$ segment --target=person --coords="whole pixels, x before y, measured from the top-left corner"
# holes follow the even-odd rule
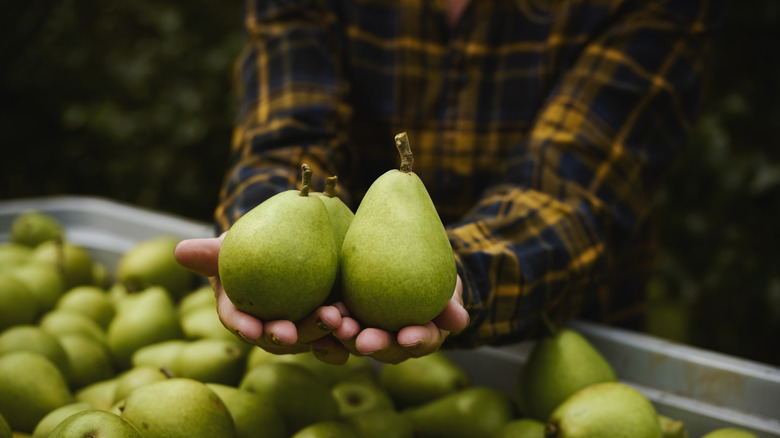
[[[540,336],[546,328],[578,317],[641,330],[645,281],[652,266],[654,197],[697,115],[712,54],[712,35],[720,6],[708,0],[644,1],[437,0],[413,2],[366,0],[247,0],[245,15],[247,44],[236,65],[240,111],[232,146],[231,160],[215,214],[219,238],[185,240],[177,247],[176,257],[183,266],[210,278],[218,298],[217,310],[225,326],[249,342],[279,354],[312,350],[322,361],[342,364],[350,353],[370,355],[380,361],[394,363],[445,348],[465,348],[512,343]],[[261,321],[235,309],[219,283],[217,262],[221,237],[241,215],[276,193],[297,187],[302,162],[312,167],[315,187],[327,176],[338,175],[340,197],[354,210],[374,178],[399,164],[393,135],[407,131],[416,161],[414,169],[426,186],[447,230],[457,263],[458,281],[453,297],[443,313],[426,325],[406,327],[395,333],[362,326],[342,303],[323,306],[301,321]]]

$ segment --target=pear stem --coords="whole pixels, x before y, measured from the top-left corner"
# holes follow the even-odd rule
[[[396,146],[401,157],[401,164],[399,170],[402,172],[407,173],[412,172],[414,160],[409,141],[406,132],[402,132],[395,136],[395,140]]]
[[[326,184],[323,193],[326,196],[332,198],[337,196],[336,190],[336,186],[338,179],[336,175],[326,178]]]
[[[305,163],[301,165],[302,173],[302,180],[301,185],[300,196],[305,197],[309,195],[312,172],[309,166]]]

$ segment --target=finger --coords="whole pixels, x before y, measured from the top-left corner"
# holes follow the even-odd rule
[[[218,281],[212,283],[215,287],[215,293],[217,296],[217,312],[222,323],[226,328],[246,341],[250,343],[255,343],[263,334],[263,323],[256,318],[237,309],[229,299],[225,293]]]
[[[177,244],[174,250],[174,257],[179,264],[185,268],[195,273],[208,277],[218,276],[218,256],[222,241],[221,238],[199,238],[183,240]]]
[[[263,340],[277,346],[289,346],[298,343],[298,337],[296,325],[291,321],[285,320],[277,320],[265,322],[265,329],[263,335]]]
[[[306,317],[296,323],[298,334],[298,342],[303,343],[307,343],[327,335],[341,326],[342,320],[340,311],[335,306],[322,306]]]
[[[316,340],[311,343],[311,350],[316,357],[323,362],[336,365],[344,364],[347,360],[350,354],[348,350],[332,336],[329,335]]]
[[[334,330],[333,334],[339,341],[353,340],[357,337],[361,330],[360,324],[354,319],[350,317],[342,317],[341,324],[336,330]]]
[[[417,357],[429,354],[439,349],[448,332],[444,332],[437,327],[432,321],[422,326],[410,326],[402,328],[398,333],[397,340],[399,345],[413,356]]]
[[[368,328],[361,331],[357,337],[355,342],[357,350],[362,354],[369,355],[378,361],[386,363],[398,363],[411,357],[407,351],[398,345],[392,333],[383,330],[372,328]]]
[[[443,311],[431,321],[439,328],[454,333],[459,333],[469,326],[470,317],[467,311],[460,303],[453,299],[447,305]]]

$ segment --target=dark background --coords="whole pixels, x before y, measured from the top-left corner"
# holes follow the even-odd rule
[[[240,50],[241,2],[120,0],[104,1],[66,0],[55,2],[32,0],[20,2],[2,1],[0,52],[0,199],[65,194],[96,195],[209,222],[227,160],[234,112],[231,84],[232,63]],[[780,139],[779,40],[773,30],[780,22],[780,2],[773,0],[727,3],[717,41],[717,56],[708,98],[697,124],[658,201],[660,248],[657,270],[651,282],[651,331],[659,336],[780,366],[780,350],[773,341],[780,339],[780,259],[776,256],[780,237]]]

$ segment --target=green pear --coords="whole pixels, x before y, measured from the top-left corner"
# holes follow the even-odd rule
[[[238,219],[225,236],[219,254],[219,273],[225,292],[238,309],[264,320],[298,320],[305,316],[323,303],[330,293],[336,278],[338,266],[338,253],[327,209],[319,196],[309,196],[310,169],[304,164],[301,190],[287,190],[269,198]]]
[[[573,394],[559,405],[551,414],[546,424],[545,437],[552,438],[662,438],[662,433],[654,406],[642,393],[632,387],[620,382],[603,382],[589,385]]]
[[[328,420],[309,425],[293,434],[291,438],[360,438],[350,426],[342,422],[334,420]]]
[[[258,347],[249,350],[247,361],[247,370],[266,362],[287,362],[301,365],[315,374],[320,381],[331,387],[342,381],[368,381],[372,383],[375,379],[374,370],[369,357],[363,356],[350,355],[345,363],[340,365],[331,364],[321,361],[311,352],[279,355],[268,352]]]
[[[381,409],[395,410],[395,405],[387,392],[376,384],[362,381],[343,381],[335,385],[331,388],[331,392],[338,404],[340,417],[344,417],[361,414],[372,410]]]
[[[63,223],[57,218],[50,214],[36,210],[27,210],[18,214],[14,219],[11,225],[10,234],[10,241],[14,243],[25,245],[29,247],[34,247],[43,242],[58,238],[62,238],[65,234],[65,229]]]
[[[88,285],[83,285],[66,290],[59,299],[56,304],[56,309],[70,310],[78,313],[82,313],[95,321],[101,328],[105,329],[113,318],[115,314],[115,306],[105,290],[96,286]]]
[[[105,330],[96,322],[84,313],[71,310],[54,308],[55,309],[44,314],[39,321],[39,326],[44,330],[53,335],[75,334],[85,336],[105,345],[107,344],[107,339]]]
[[[398,411],[390,409],[376,409],[345,417],[342,421],[348,424],[357,434],[360,438],[420,438],[415,436],[413,425],[410,419]]]
[[[233,386],[238,385],[243,375],[246,364],[246,356],[243,349],[239,346],[237,341],[221,339],[198,339],[190,342],[180,349],[173,365],[179,376],[194,379],[206,383],[219,383]]]
[[[177,317],[173,300],[169,293],[163,287],[153,286],[135,294],[129,295],[117,303],[117,313],[110,323],[107,330],[107,343],[113,354],[120,369],[130,368],[133,353],[141,347],[152,344],[182,337],[181,328]]]
[[[520,369],[515,388],[516,399],[521,413],[527,417],[542,421],[546,421],[552,411],[567,398],[579,390],[593,383],[617,381],[617,377],[612,367],[587,339],[577,332],[569,328],[562,328],[552,335],[543,337],[533,346],[526,361]]]
[[[233,419],[239,438],[251,438],[256,436],[260,430],[264,438],[284,438],[288,437],[285,424],[276,408],[270,405],[258,395],[236,387],[217,383],[206,383],[207,387],[216,393],[226,406]]]
[[[12,438],[12,432],[8,423],[2,415],[0,415],[0,438]]]
[[[338,405],[329,388],[325,383],[318,379],[314,373],[301,365],[283,362],[266,362],[254,367],[245,374],[239,384],[239,388],[257,394],[277,409],[284,420],[288,433],[294,433],[311,424],[322,421],[338,419]]]
[[[76,286],[89,284],[93,284],[93,276],[92,269],[93,259],[91,254],[83,247],[72,242],[55,239],[43,242],[35,247],[31,255],[31,260],[38,263],[44,263],[54,267],[60,272],[63,277],[65,290]]]
[[[14,269],[11,274],[27,286],[38,302],[38,316],[53,309],[65,289],[63,277],[54,266],[48,264],[34,263],[27,263]]]
[[[508,422],[501,428],[500,428],[493,438],[545,438],[545,423],[531,418],[517,418]]]
[[[140,241],[123,253],[117,265],[117,279],[131,291],[139,291],[154,286],[162,287],[172,294],[175,301],[192,289],[196,278],[195,274],[178,264],[174,257],[174,250],[181,239],[166,235],[161,235]]]
[[[405,409],[401,412],[410,419],[417,434],[422,437],[429,438],[436,438],[441,437],[452,438],[491,437],[514,417],[513,403],[511,398],[506,393],[490,387],[474,386],[457,391],[420,405]]]
[[[32,433],[32,438],[45,438],[49,437],[53,430],[64,420],[72,415],[82,411],[94,409],[92,406],[86,403],[73,401],[75,402],[64,405],[51,411],[42,418],[37,424]]]
[[[41,354],[30,351],[15,351],[0,355],[0,409],[0,413],[8,422],[12,430],[31,433],[40,420],[51,411],[64,405],[71,403],[73,399],[63,374],[51,360]]]
[[[19,325],[7,329],[0,334],[0,355],[16,351],[30,351],[38,353],[49,359],[63,374],[67,379],[70,371],[67,353],[56,336],[35,325]]]
[[[177,311],[180,318],[193,310],[204,308],[209,308],[213,310],[216,308],[216,299],[213,288],[209,285],[203,285],[184,295],[179,301],[177,305]]]
[[[435,351],[434,353],[416,358],[411,358],[396,364],[385,364],[380,368],[378,378],[379,385],[387,392],[399,408],[403,408],[420,404],[431,401],[469,386],[471,381],[465,371],[441,351]]]
[[[10,271],[26,264],[31,260],[32,248],[28,246],[11,242],[0,242],[0,272],[6,271],[6,269]]]
[[[39,307],[38,301],[35,296],[27,286],[21,281],[11,274],[7,273],[0,273],[0,331],[18,325],[33,324],[37,315]]]
[[[164,368],[149,366],[135,366],[123,372],[116,377],[117,382],[114,392],[114,403],[125,400],[128,395],[136,389],[148,384],[159,381],[165,380],[171,377]]]
[[[113,358],[106,345],[89,337],[77,334],[65,334],[57,337],[66,353],[69,365],[68,381],[71,389],[76,390],[101,380],[112,378],[114,374]]]
[[[412,157],[406,133],[396,135],[396,143],[402,158],[400,169],[393,169],[380,176],[372,183],[360,204],[344,239],[340,255],[341,280],[343,300],[350,311],[364,326],[394,331],[409,325],[423,325],[441,313],[451,298],[455,289],[457,275],[454,255],[445,229],[424,184],[412,170]]]
[[[222,323],[216,310],[216,304],[207,307],[203,306],[191,310],[180,316],[180,323],[184,336],[189,339],[193,339],[214,338],[226,340],[237,340],[236,335],[225,327]]]
[[[205,437],[238,438],[237,432],[232,417],[222,400],[202,382],[185,378],[172,378],[151,383],[138,388],[127,396],[121,408],[121,416],[138,428],[144,438],[176,438]]]
[[[165,367],[174,375],[179,375],[179,371],[176,368],[177,357],[184,346],[188,345],[189,341],[182,339],[171,339],[173,340],[164,341],[144,346],[135,351],[132,356],[131,362],[134,367],[143,365],[157,367]]]
[[[119,380],[115,377],[110,379],[95,382],[75,391],[73,395],[75,401],[86,403],[96,409],[109,411],[114,403],[114,397],[116,388]]]
[[[664,438],[688,438],[688,434],[684,424],[682,421],[673,419],[664,415],[658,415],[659,424],[661,428]]]
[[[758,436],[746,430],[740,428],[732,427],[724,427],[711,431],[703,436],[701,438],[758,438]]]
[[[326,179],[326,185],[323,192],[311,192],[311,195],[320,197],[325,205],[328,213],[333,230],[337,249],[341,248],[345,235],[351,224],[354,214],[350,208],[338,197],[336,186],[338,180],[337,176],[331,176]]]
[[[51,438],[74,438],[78,437],[89,438],[142,438],[141,434],[137,428],[129,422],[116,414],[110,412],[99,410],[86,410],[74,414],[64,420],[55,428],[49,436]]]

